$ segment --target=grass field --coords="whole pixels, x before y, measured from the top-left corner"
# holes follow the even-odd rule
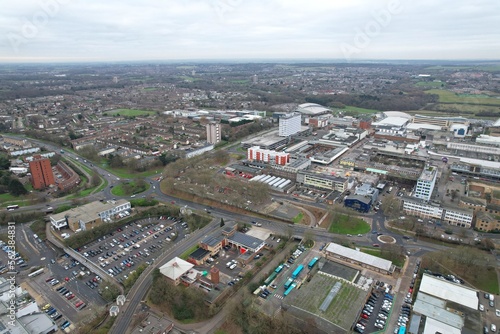
[[[439,82],[429,81],[431,82],[424,81],[420,81],[416,83],[415,82],[415,86],[420,87],[425,87],[438,88],[446,86],[447,85],[443,82]]]
[[[100,167],[107,170],[117,176],[124,179],[128,179],[143,178],[152,176],[157,174],[162,171],[162,168],[155,168],[147,171],[141,172],[131,172],[126,169],[122,168],[115,168],[113,169],[108,167],[106,163],[102,163],[101,162]]]
[[[111,191],[112,194],[116,196],[126,196],[134,194],[137,194],[145,191],[149,188],[149,184],[145,183],[144,187],[140,187],[136,186],[135,182],[131,181],[132,182],[128,182],[122,183],[114,187]]]
[[[500,99],[498,98],[489,97],[484,95],[457,94],[447,90],[435,89],[431,89],[431,90],[424,91],[429,94],[434,94],[439,96],[439,102],[446,103],[451,103],[483,105],[485,104],[492,105],[500,105]]]
[[[231,80],[232,83],[239,84],[246,84],[250,81],[247,79],[243,79],[241,80]]]
[[[349,284],[342,280],[317,273],[314,276],[309,283],[303,284],[300,289],[292,293],[289,297],[291,300],[287,302],[301,309],[305,310],[329,321],[346,330],[348,330],[356,318],[360,306],[367,293],[359,288]],[[325,312],[320,311],[319,308],[336,282],[340,282],[342,285],[339,291]]]
[[[30,205],[31,201],[24,196],[22,196],[16,197],[8,193],[4,193],[6,194],[0,194],[0,204],[3,205],[17,205],[21,206]]]
[[[330,233],[343,234],[362,234],[366,233],[370,231],[370,225],[365,221],[363,219],[343,214],[338,214],[333,220],[329,228]]]
[[[142,89],[145,91],[155,91],[158,89],[154,87],[147,87]]]
[[[362,114],[371,114],[381,112],[378,110],[361,108],[352,106],[347,106],[343,109],[341,110],[346,111],[356,112]]]
[[[129,117],[136,116],[155,115],[158,113],[154,111],[143,110],[127,109],[114,109],[116,110],[107,111],[103,114],[108,115],[112,115],[129,116]]]
[[[303,212],[300,212],[297,216],[292,219],[294,220],[292,220],[294,224],[299,224],[302,220],[304,216]]]

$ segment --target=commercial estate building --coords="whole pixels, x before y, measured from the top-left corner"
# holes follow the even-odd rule
[[[347,178],[322,174],[299,170],[297,173],[297,177],[296,182],[302,185],[322,189],[331,190],[335,190],[340,192],[344,192],[347,188],[348,181]]]
[[[64,227],[68,227],[73,231],[86,230],[91,229],[100,225],[103,223],[110,222],[116,219],[120,219],[130,214],[131,203],[125,200],[121,199],[117,201],[102,202],[96,201],[50,216],[50,222],[55,230],[59,230]]]
[[[403,203],[403,211],[407,214],[417,216],[423,218],[431,218],[440,220],[451,225],[468,228],[472,226],[474,218],[474,212],[472,209],[443,206],[439,203],[432,202],[416,198],[408,197],[403,197],[402,201]]]
[[[425,167],[417,181],[414,193],[415,198],[423,199],[428,201],[431,198],[434,188],[437,177],[437,167],[432,166]]]

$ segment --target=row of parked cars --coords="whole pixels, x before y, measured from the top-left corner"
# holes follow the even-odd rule
[[[68,300],[71,300],[75,298],[76,297],[75,294],[70,291],[70,290],[63,286],[60,287],[55,290],[58,292]],[[86,305],[83,301],[79,300],[78,299],[75,303],[75,307],[77,310],[81,310],[86,307]]]
[[[70,326],[71,324],[68,320],[64,319],[60,319],[62,318],[62,314],[58,313],[58,311],[53,307],[49,304],[46,304],[46,305],[42,307],[42,310],[55,321],[59,323],[59,327],[63,330]]]
[[[369,320],[374,312],[375,314],[375,309],[379,295],[374,290],[370,296],[365,305],[358,321],[355,325],[354,330],[359,333],[364,333]],[[386,322],[389,316],[393,301],[393,296],[388,293],[385,293],[383,302],[381,307],[379,310],[374,323],[375,327],[381,330],[385,328]]]

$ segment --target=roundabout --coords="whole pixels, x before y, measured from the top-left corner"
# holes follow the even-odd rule
[[[382,236],[378,236],[377,239],[380,242],[386,244],[394,244],[396,243],[396,239],[391,236],[387,235],[380,235]]]

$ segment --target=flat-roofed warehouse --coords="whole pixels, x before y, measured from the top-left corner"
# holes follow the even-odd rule
[[[331,243],[325,248],[326,259],[338,259],[350,263],[354,264],[359,265],[365,268],[386,274],[393,274],[395,267],[391,261],[387,260],[365,253],[333,243]]]
[[[451,301],[475,310],[478,308],[479,302],[477,291],[458,284],[449,282],[426,274],[424,274],[421,282],[419,291],[439,298],[447,301]]]

